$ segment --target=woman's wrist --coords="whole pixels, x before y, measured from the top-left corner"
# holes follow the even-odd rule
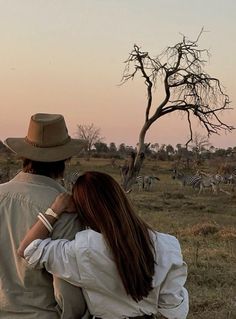
[[[49,208],[42,214],[43,213],[39,213],[37,217],[38,217],[41,222],[42,222],[49,232],[49,235],[52,232],[54,223],[57,221],[60,215],[60,211],[59,213],[57,213],[51,208]]]

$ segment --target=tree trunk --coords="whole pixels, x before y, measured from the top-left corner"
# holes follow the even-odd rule
[[[142,166],[143,162],[145,158],[145,152],[149,145],[145,145],[144,141],[147,129],[146,125],[144,125],[144,126],[140,133],[138,146],[137,147],[137,151],[135,154],[134,152],[130,154],[128,161],[121,169],[122,183],[123,189],[127,192],[131,191],[132,187],[132,185],[136,182],[136,178],[138,175]]]

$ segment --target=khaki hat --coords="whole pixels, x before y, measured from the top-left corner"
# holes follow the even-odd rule
[[[27,135],[25,138],[8,138],[4,141],[7,147],[17,154],[17,156],[41,162],[53,162],[67,159],[79,153],[83,146],[80,140],[70,138],[63,115],[55,114],[37,113],[31,117]]]

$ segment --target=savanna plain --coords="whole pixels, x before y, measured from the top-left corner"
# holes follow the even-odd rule
[[[135,208],[137,213],[155,229],[176,236],[180,242],[184,259],[188,266],[188,278],[186,284],[190,298],[190,308],[188,319],[236,319],[236,190],[231,189],[229,185],[221,185],[228,193],[222,192],[214,193],[207,189],[200,194],[191,187],[181,187],[177,181],[172,178],[171,173],[172,163],[150,160],[146,160],[140,174],[158,176],[160,180],[155,182],[152,188],[148,191],[139,191],[137,185],[134,185],[133,190],[127,195]],[[77,170],[81,172],[89,170],[96,170],[110,174],[119,182],[121,181],[119,167],[119,159],[114,166],[109,159],[97,159],[91,158],[89,161],[79,158],[71,161],[67,168],[67,172]],[[210,163],[206,163],[204,169],[209,170]]]

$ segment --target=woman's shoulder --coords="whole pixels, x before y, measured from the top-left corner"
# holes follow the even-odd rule
[[[160,254],[173,253],[182,256],[181,249],[179,241],[175,236],[165,233],[163,233],[155,231],[156,232],[152,232],[153,239],[154,241],[154,245],[159,256]]]
[[[168,234],[164,233],[156,232],[157,236],[157,240],[159,245],[166,249],[171,250],[180,250],[180,245],[178,240],[175,236]]]
[[[94,260],[96,265],[95,267],[100,267],[99,264],[105,265],[110,264],[110,263],[113,259],[112,253],[106,244],[105,240],[102,234],[93,230],[89,229],[87,229],[77,233],[75,239],[75,249],[76,255],[80,258],[80,262],[82,259],[85,265],[86,262],[93,263]]]
[[[86,229],[81,231],[80,231],[76,234],[75,239],[76,245],[80,247],[81,248],[100,249],[104,246],[104,240],[103,236],[99,233],[91,229]]]
[[[183,263],[183,258],[179,241],[178,240],[175,236],[163,233],[158,232],[154,232],[154,244],[156,255],[156,259],[157,267],[159,268],[163,268],[166,272],[173,265],[182,265]]]

